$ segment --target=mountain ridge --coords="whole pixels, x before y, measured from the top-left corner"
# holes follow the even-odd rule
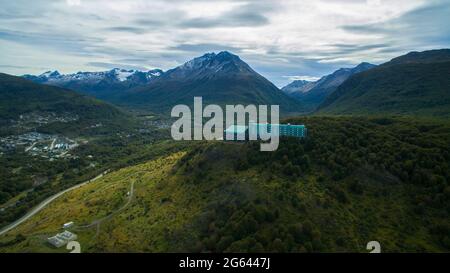
[[[367,62],[363,62],[352,68],[341,68],[328,75],[321,77],[318,81],[302,83],[297,87],[298,82],[296,81],[282,88],[282,91],[291,97],[300,101],[304,106],[308,112],[315,110],[325,99],[329,95],[335,91],[337,87],[347,80],[350,76],[376,67],[377,66]]]

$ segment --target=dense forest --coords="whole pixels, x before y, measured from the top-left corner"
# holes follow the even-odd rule
[[[365,241],[372,239],[384,242],[387,251],[437,251],[450,249],[450,189],[449,185],[450,133],[449,126],[431,122],[418,122],[405,119],[385,118],[346,118],[315,117],[288,120],[292,123],[308,124],[310,136],[304,140],[283,138],[280,148],[274,153],[260,152],[258,143],[243,143],[236,154],[228,145],[198,148],[181,159],[180,170],[191,178],[186,182],[200,185],[214,182],[218,187],[211,191],[209,210],[199,219],[200,243],[186,242],[189,251],[252,251],[363,251]],[[246,186],[232,181],[247,172],[257,173],[257,182]],[[219,170],[226,166],[225,160],[234,163],[234,169]],[[234,173],[228,176],[222,173]]]

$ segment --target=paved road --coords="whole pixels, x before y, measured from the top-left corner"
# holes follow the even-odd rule
[[[50,146],[50,150],[53,150],[55,145],[56,139],[57,138],[54,138]]]
[[[33,148],[37,143],[38,142],[33,142],[31,146],[25,149],[25,152],[27,152]]]
[[[81,187],[102,177],[104,177],[102,176],[108,172],[105,172],[92,179],[62,191],[48,198],[35,207],[30,211],[26,214],[14,222],[0,230],[0,236],[4,234],[13,229],[36,214],[52,202],[62,195],[68,192]]]

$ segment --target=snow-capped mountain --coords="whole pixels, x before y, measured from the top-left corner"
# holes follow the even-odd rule
[[[24,75],[23,77],[31,80],[43,83],[50,82],[59,82],[82,81],[99,81],[107,79],[114,81],[115,80],[121,82],[138,79],[143,79],[150,80],[159,76],[162,75],[163,71],[159,69],[152,70],[145,72],[137,70],[129,70],[123,69],[115,68],[109,71],[93,72],[80,72],[72,74],[60,74],[57,70],[53,71],[48,71],[42,74],[37,76],[31,75]],[[140,76],[146,76],[143,78]]]
[[[297,102],[287,96],[269,81],[255,71],[236,55],[226,51],[218,53],[208,53],[193,59],[173,69],[169,70],[146,86],[135,88],[121,94],[118,99],[121,103],[162,112],[170,110],[174,105],[181,104],[192,105],[195,96],[201,96],[204,103],[224,105],[229,104],[249,104],[280,105],[280,111],[285,113],[297,111],[301,108]]]
[[[80,72],[72,74],[62,74],[57,71],[48,71],[38,76],[32,75],[24,75],[23,77],[29,80],[39,83],[58,86],[67,88],[82,92],[90,95],[104,99],[120,91],[123,91],[135,87],[145,85],[164,74],[164,71],[157,69],[147,71],[131,70],[116,68],[113,69],[108,71],[94,72]]]
[[[249,65],[244,62],[237,56],[226,51],[223,51],[219,53],[208,53],[193,59],[177,67],[166,72],[163,78],[180,79],[193,78],[216,77],[220,74],[225,74],[230,75],[238,73],[241,74],[252,74],[256,73]]]
[[[226,51],[217,53],[208,53],[190,60],[179,66],[164,72],[158,69],[147,71],[129,70],[116,68],[108,71],[94,72],[80,72],[72,74],[62,74],[57,71],[48,71],[38,76],[24,75],[23,77],[35,82],[67,88],[122,106],[163,112],[171,109],[173,105],[180,104],[192,105],[194,96],[202,96],[205,103],[212,103],[221,105],[230,104],[249,104],[280,105],[281,113],[293,113],[303,110],[297,101],[290,98],[264,77],[256,72],[238,56]]]
[[[289,84],[281,89],[287,94],[289,94],[297,92],[305,92],[309,91],[314,85],[314,82],[303,80],[295,80]],[[311,88],[307,88],[310,87],[312,87]]]

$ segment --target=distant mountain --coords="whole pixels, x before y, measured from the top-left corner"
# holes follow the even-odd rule
[[[99,72],[80,72],[73,74],[61,74],[57,71],[48,71],[38,76],[30,75],[24,75],[23,77],[38,83],[47,84],[67,88],[74,90],[103,99],[107,100],[121,92],[128,89],[147,84],[164,73],[159,69],[150,70],[145,72],[137,70],[128,70],[116,68],[109,71]]]
[[[85,127],[101,124],[103,128],[112,125],[119,125],[129,121],[129,116],[120,110],[113,106],[70,90],[48,85],[38,84],[22,78],[0,73],[0,127],[19,120],[24,115],[31,114],[47,116],[52,115],[57,121],[59,117],[65,117],[72,122],[56,122],[59,124],[58,129],[71,131],[82,134]]]
[[[282,88],[282,91],[288,95],[292,95],[298,92],[302,92],[303,93],[310,89],[309,86],[314,86],[314,82],[303,80],[295,80],[286,86]]]
[[[300,101],[308,112],[315,110],[315,108],[323,102],[328,95],[332,93],[346,80],[353,75],[373,68],[376,65],[364,62],[353,68],[342,68],[329,75],[323,77],[319,80],[315,82],[300,81],[296,81],[282,88],[282,91],[288,95]]]
[[[420,52],[412,52],[408,54],[394,59],[373,69],[354,75],[344,83],[320,105],[319,112],[337,114],[387,114],[441,116],[450,116],[450,49],[443,49]]]
[[[145,86],[136,88],[122,93],[117,103],[159,111],[168,111],[176,104],[193,104],[193,96],[202,96],[204,103],[221,105],[230,104],[253,104],[280,105],[280,110],[285,113],[291,112],[298,112],[302,110],[300,104],[288,97],[269,81],[255,71],[237,56],[225,51],[217,54],[209,53],[191,60],[180,66],[166,72]]]

